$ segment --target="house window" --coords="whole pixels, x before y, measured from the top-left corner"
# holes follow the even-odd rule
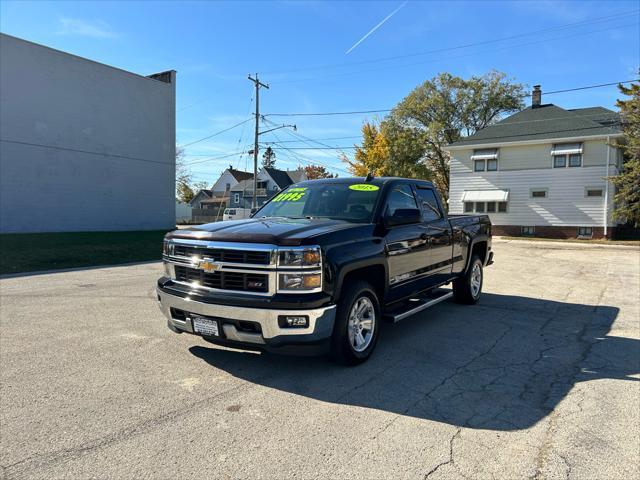
[[[554,155],[554,168],[562,168],[566,167],[566,156],[564,155]]]
[[[583,149],[581,143],[566,143],[564,144],[554,144],[552,151],[554,168],[577,167],[582,167],[582,157]]]
[[[497,171],[498,167],[498,148],[491,148],[489,149],[477,149],[473,151],[471,158],[474,162],[474,171],[478,172],[485,171]]]
[[[547,198],[547,190],[545,189],[531,189],[530,194],[531,198]]]
[[[585,196],[588,197],[602,197],[603,195],[603,189],[599,188],[595,188],[587,187],[585,190]]]
[[[464,213],[503,213],[507,213],[507,202],[464,202]]]
[[[522,226],[521,229],[521,234],[524,236],[531,236],[535,235],[535,227],[531,226]]]
[[[579,227],[578,230],[578,237],[583,237],[590,238],[593,236],[593,232],[592,227]]]
[[[230,183],[226,183],[225,190],[228,191],[230,190],[231,186],[231,184]]]
[[[582,163],[582,155],[580,154],[572,154],[570,155],[569,156],[569,167],[580,167]]]
[[[240,202],[240,194],[238,193],[234,193],[233,198],[234,203],[236,203],[236,204]]]

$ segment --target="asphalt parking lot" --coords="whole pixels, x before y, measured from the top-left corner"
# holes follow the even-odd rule
[[[153,287],[162,267],[156,263],[11,278],[0,281],[1,463],[5,478],[357,478],[366,479],[389,478],[542,478],[627,479],[640,477],[640,251],[633,248],[590,247],[513,241],[495,243],[496,263],[486,270],[484,297],[473,308],[445,302],[395,326],[386,326],[373,359],[358,368],[343,368],[320,358],[280,357],[214,347],[195,336],[171,334],[157,307]]]

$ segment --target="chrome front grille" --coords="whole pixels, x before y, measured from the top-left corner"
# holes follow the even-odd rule
[[[170,240],[166,245],[163,257],[165,262],[167,275],[175,281],[194,288],[225,292],[244,292],[248,294],[268,296],[276,293],[276,245],[235,243],[183,239]]]
[[[209,248],[205,246],[195,246],[175,244],[173,248],[174,249],[173,256],[184,257],[192,257],[209,258],[217,262],[240,264],[259,265],[269,265],[271,261],[271,252],[267,251],[248,251],[217,248]]]
[[[199,269],[180,265],[175,265],[175,279],[182,282],[189,283],[196,286],[202,286],[208,288],[235,291],[242,291],[262,293],[268,292],[269,288],[269,279],[267,274],[245,273],[234,271],[221,271],[209,273]]]

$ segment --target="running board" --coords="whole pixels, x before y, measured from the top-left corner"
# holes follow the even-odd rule
[[[427,296],[416,298],[412,298],[405,307],[404,309],[398,309],[394,311],[386,313],[385,317],[394,323],[396,323],[424,310],[446,300],[447,300],[453,296],[453,292],[450,290],[436,290]]]

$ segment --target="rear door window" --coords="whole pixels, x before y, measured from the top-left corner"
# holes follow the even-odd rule
[[[418,209],[411,187],[407,184],[394,185],[387,198],[387,215],[393,216],[396,210],[407,209]]]
[[[434,192],[431,188],[418,187],[417,190],[418,197],[421,207],[423,220],[426,222],[434,221],[443,218]]]

